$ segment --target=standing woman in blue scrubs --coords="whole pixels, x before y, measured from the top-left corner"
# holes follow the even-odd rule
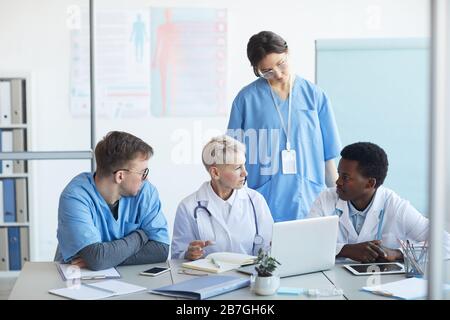
[[[247,55],[257,79],[242,89],[234,99],[228,126],[228,134],[245,143],[248,151],[246,167],[248,171],[248,186],[258,191],[265,197],[275,221],[282,221],[306,218],[313,201],[326,186],[333,186],[338,177],[334,160],[339,154],[341,146],[339,136],[330,102],[324,92],[312,83],[292,73],[290,69],[288,45],[282,37],[270,31],[263,31],[252,36],[247,44]]]

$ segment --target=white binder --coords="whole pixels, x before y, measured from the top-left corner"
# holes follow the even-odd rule
[[[24,124],[24,113],[23,84],[24,84],[23,80],[17,79],[13,79],[11,82],[11,123],[16,124]]]
[[[13,132],[13,151],[16,152],[21,152],[25,151],[25,144],[24,135],[25,131],[22,129],[14,129]],[[25,164],[24,160],[13,160],[13,173],[25,173]]]
[[[26,179],[22,178],[15,180],[16,204],[16,216],[17,222],[27,222],[28,220],[27,203],[27,183]]]
[[[1,116],[0,120],[0,124],[3,125],[10,125],[11,123],[11,85],[10,81],[0,81],[0,116]]]
[[[8,235],[7,228],[5,227],[1,227],[0,230],[0,270],[4,271],[8,271],[9,269],[9,264],[8,243]]]
[[[21,227],[20,230],[20,241],[21,263],[21,267],[23,267],[25,263],[26,262],[30,261],[29,256],[29,228],[27,227]]]
[[[12,131],[10,131],[2,130],[1,135],[2,148],[1,152],[12,152],[13,150],[13,135]],[[13,172],[13,160],[2,160],[2,173],[5,174],[12,174]]]

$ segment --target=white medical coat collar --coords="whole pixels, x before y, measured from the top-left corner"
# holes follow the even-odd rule
[[[351,238],[359,239],[356,241],[363,240],[364,236],[372,235],[372,231],[377,228],[380,218],[380,212],[384,210],[385,202],[385,190],[383,186],[380,186],[377,190],[374,197],[372,205],[368,212],[367,212],[365,221],[359,235],[356,232],[352,223],[350,219],[349,210],[347,201],[338,198],[336,205],[336,210],[340,211],[340,220],[342,224],[347,230]],[[376,237],[376,230],[374,235]]]
[[[227,200],[222,199],[219,195],[216,194],[213,188],[211,183],[208,183],[207,186],[207,191],[209,195],[211,201],[215,201],[218,205],[222,206],[225,203],[229,205],[231,207],[233,206],[236,196],[237,192],[234,190]]]
[[[212,202],[209,193],[209,187],[210,181],[206,181],[208,182],[203,183],[199,190],[197,191],[196,196],[196,202],[200,202],[200,204],[208,209],[211,214],[213,220],[217,221],[217,222],[225,233],[228,243],[228,247],[231,247],[232,243],[231,239],[230,232],[226,223],[221,215],[216,214],[220,209],[213,200]],[[242,201],[236,201],[239,200],[248,199],[246,187],[235,190],[236,194],[234,204],[231,208],[230,215],[235,215],[241,210],[242,206]],[[218,229],[215,230],[218,232]]]
[[[208,182],[204,182],[196,194],[196,201],[200,201],[202,204],[207,206],[208,202],[211,200],[208,192],[208,188],[209,188],[208,184],[210,184],[210,181],[206,181]],[[246,187],[244,186],[243,188],[239,189],[235,189],[236,194],[236,198],[239,199],[247,199],[248,197]]]

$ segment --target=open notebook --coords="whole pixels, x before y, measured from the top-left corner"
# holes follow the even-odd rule
[[[150,293],[162,295],[186,298],[191,299],[205,299],[235,290],[249,286],[251,279],[232,276],[216,275],[212,275],[213,276],[195,278],[171,285],[149,290]]]
[[[93,300],[106,298],[121,295],[129,294],[142,291],[147,290],[147,288],[127,283],[122,281],[114,280],[107,280],[94,283],[81,283],[80,285],[57,289],[48,290],[52,294],[64,297],[77,300]]]
[[[243,265],[253,264],[256,260],[257,257],[239,253],[225,252],[216,252],[210,254],[203,259],[187,262],[182,263],[182,267],[198,270],[215,273],[219,273],[231,270],[236,269]]]

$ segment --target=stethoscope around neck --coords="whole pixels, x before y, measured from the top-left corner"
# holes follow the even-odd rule
[[[263,238],[259,233],[258,221],[254,204],[249,194],[247,193],[248,196],[252,207],[254,218],[256,233],[253,242],[252,249],[252,253],[255,254],[255,246],[257,245],[261,245],[265,242]],[[197,205],[195,209],[194,210],[194,217],[198,228],[198,210],[202,209],[203,210],[208,214],[213,230],[214,235],[214,239],[212,240],[216,241],[216,232],[213,221],[212,220],[212,215],[208,208],[202,205],[200,201],[197,201]]]

